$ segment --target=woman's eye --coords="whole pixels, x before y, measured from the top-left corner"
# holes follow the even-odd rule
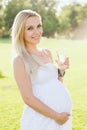
[[[30,27],[26,30],[33,30],[33,27]]]
[[[41,25],[36,26],[39,28],[43,26]]]

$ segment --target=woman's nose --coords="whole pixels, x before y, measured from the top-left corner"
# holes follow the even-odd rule
[[[36,27],[36,29],[34,29],[34,33],[39,33],[39,31]]]

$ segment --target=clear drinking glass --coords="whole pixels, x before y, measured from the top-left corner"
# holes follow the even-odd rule
[[[58,61],[61,63],[64,63],[67,57],[67,53],[65,52],[67,52],[65,48],[61,49],[60,48],[57,52]]]

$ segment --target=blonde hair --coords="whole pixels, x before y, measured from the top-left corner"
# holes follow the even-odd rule
[[[38,16],[41,20],[41,16],[36,12],[31,10],[23,10],[19,12],[16,16],[13,23],[11,37],[12,35],[12,49],[15,53],[20,55],[20,57],[21,55],[25,63],[25,66],[29,66],[27,64],[29,56],[29,55],[25,47],[24,36],[25,23],[28,18],[31,17]]]

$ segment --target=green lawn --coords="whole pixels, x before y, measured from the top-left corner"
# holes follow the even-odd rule
[[[87,100],[86,102],[87,96],[87,78],[86,74],[87,70],[87,41],[80,41],[62,40],[52,39],[42,38],[41,43],[39,46],[49,48],[52,52],[54,60],[55,62],[56,56],[56,51],[59,47],[62,48],[66,48],[69,56],[70,58],[70,69],[66,71],[66,74],[64,80],[65,85],[67,86],[72,98],[73,108],[72,112],[73,118],[73,130],[87,130]],[[19,129],[20,118],[22,113],[23,107],[23,102],[20,95],[18,88],[14,80],[12,72],[11,55],[11,41],[8,39],[0,39],[0,130],[19,130],[20,128]]]

